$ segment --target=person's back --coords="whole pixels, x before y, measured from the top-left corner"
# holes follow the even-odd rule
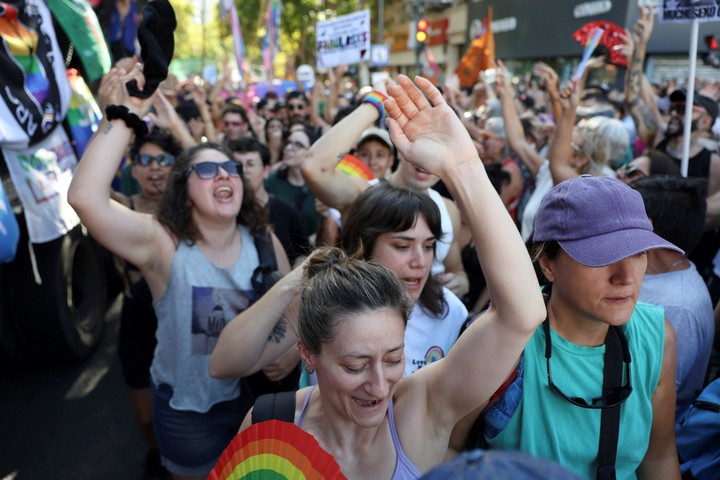
[[[677,339],[677,356],[676,379],[677,395],[676,420],[680,420],[703,386],[711,352],[714,334],[713,308],[707,288],[694,264],[681,254],[669,251],[648,252],[648,267],[640,293],[640,300],[664,307],[666,317],[674,328]],[[688,252],[693,250],[703,232],[706,204],[705,199],[707,183],[700,179],[666,176],[650,176],[633,181],[630,185],[642,195],[648,215],[657,234]]]

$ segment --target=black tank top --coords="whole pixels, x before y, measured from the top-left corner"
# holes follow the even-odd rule
[[[709,149],[704,148],[694,156],[689,158],[688,163],[688,176],[690,177],[709,178],[712,153]],[[681,159],[679,159],[670,154],[667,150],[669,139],[663,139],[656,147],[656,149],[666,154],[680,167],[681,165]]]

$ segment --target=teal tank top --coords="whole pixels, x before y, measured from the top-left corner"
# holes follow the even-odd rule
[[[556,461],[584,478],[594,479],[596,475],[601,410],[580,408],[570,403],[548,387],[545,353],[545,337],[542,327],[538,327],[524,351],[522,382],[522,397],[507,425],[493,438],[485,438],[492,449],[517,450]],[[632,394],[621,406],[620,425],[616,465],[618,480],[636,479],[635,472],[643,459],[648,448],[653,415],[651,399],[660,378],[664,341],[664,312],[662,307],[638,302],[631,318],[624,328],[631,355]],[[551,361],[553,381],[568,396],[590,399],[601,396],[605,346],[593,347],[580,346],[566,341],[551,329],[553,350]]]

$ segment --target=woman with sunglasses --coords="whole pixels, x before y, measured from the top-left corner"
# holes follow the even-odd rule
[[[245,410],[240,398],[239,379],[217,380],[209,377],[208,362],[218,337],[225,324],[257,299],[250,279],[259,262],[252,231],[266,227],[263,216],[243,182],[241,164],[232,160],[230,154],[217,144],[201,144],[186,151],[173,162],[167,186],[156,216],[134,211],[110,200],[110,185],[124,148],[133,133],[142,134],[142,119],[153,101],[128,96],[125,83],[135,79],[141,89],[144,84],[141,66],[119,77],[114,89],[113,106],[108,107],[103,124],[86,150],[69,189],[68,200],[96,239],[115,254],[138,267],[149,286],[158,320],[157,343],[151,369],[153,404],[153,422],[163,464],[177,479],[205,478],[238,428]],[[290,269],[281,245],[273,235],[272,239],[279,267],[283,273]]]
[[[528,343],[515,379],[493,403],[483,411],[480,435],[492,448],[517,450],[557,461],[585,478],[613,478],[680,479],[674,436],[675,388],[675,335],[661,308],[637,301],[647,264],[647,251],[654,249],[682,250],[653,233],[641,195],[616,179],[584,175],[558,184],[544,197],[536,217],[533,251],[538,268],[546,283],[544,290],[547,306],[547,318]],[[462,438],[468,427],[466,421],[457,428],[455,438]],[[614,468],[617,476],[603,477],[609,468]],[[601,457],[605,459],[602,472],[599,466]],[[613,439],[612,428],[620,428]]]
[[[157,320],[152,303],[152,297],[147,284],[136,266],[128,262],[123,262],[125,285],[118,337],[118,351],[124,378],[129,390],[136,424],[139,431],[150,447],[146,455],[145,468],[148,474],[157,475],[161,468],[152,422],[152,402],[150,386],[150,368],[156,343]],[[155,126],[146,137],[135,139],[130,149],[131,166],[129,171],[139,187],[139,192],[129,197],[116,192],[111,192],[112,198],[132,210],[146,214],[154,215],[165,191],[168,177],[175,159],[183,151],[170,133]]]

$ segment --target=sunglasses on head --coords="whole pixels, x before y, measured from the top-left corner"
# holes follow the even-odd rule
[[[175,162],[175,157],[171,155],[167,154],[162,154],[155,156],[144,154],[138,154],[133,157],[132,161],[133,165],[148,166],[154,161],[160,166],[170,166]]]
[[[218,174],[220,167],[230,176],[236,177],[241,176],[243,172],[243,168],[242,164],[236,161],[229,160],[221,163],[211,162],[200,162],[190,166],[187,171],[187,175],[190,175],[192,171],[195,171],[198,177],[206,180],[215,178]]]

